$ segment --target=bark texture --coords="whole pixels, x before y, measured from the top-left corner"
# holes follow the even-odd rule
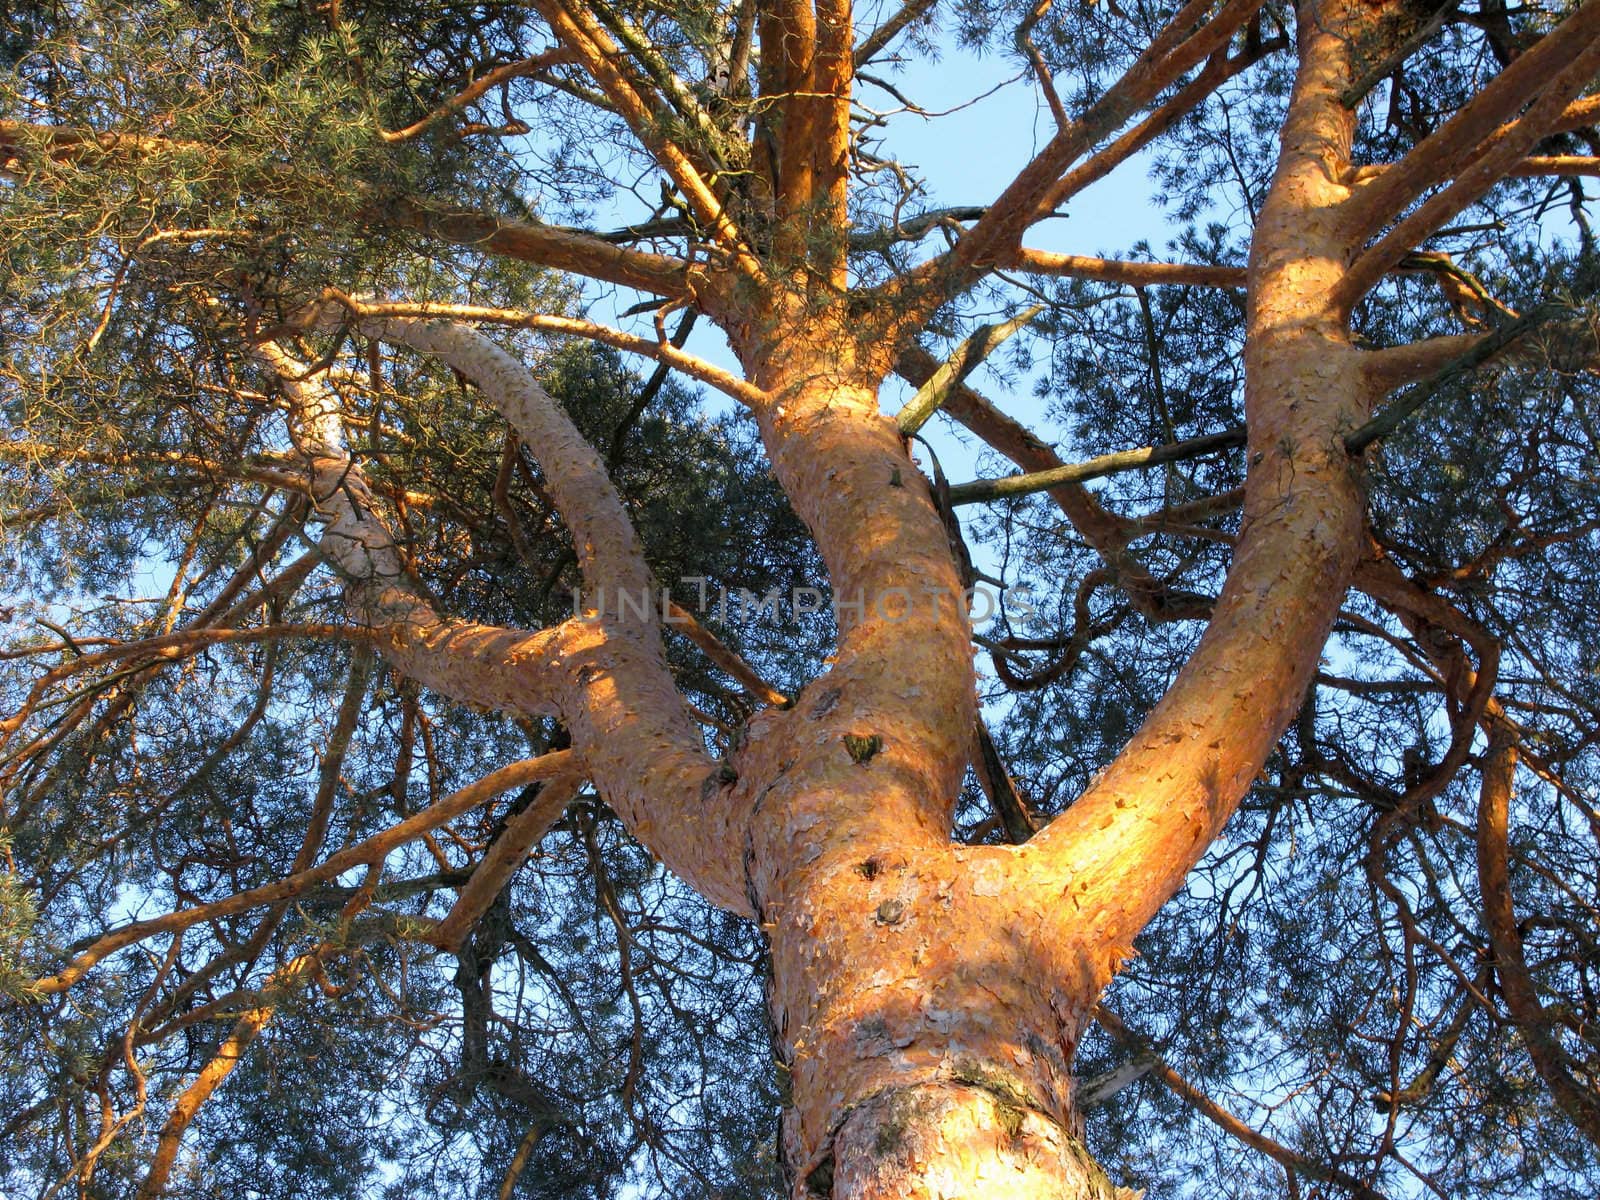
[[[544,780],[546,789],[483,856],[433,940],[457,948],[586,778],[642,844],[710,902],[758,920],[770,944],[769,1013],[789,1093],[780,1136],[795,1198],[966,1197],[1108,1200],[1121,1196],[1084,1151],[1074,1099],[1072,1059],[1100,992],[1234,812],[1301,703],[1364,547],[1364,489],[1351,441],[1384,391],[1457,349],[1453,343],[1366,355],[1352,343],[1349,310],[1402,255],[1522,163],[1547,133],[1595,106],[1575,99],[1600,68],[1600,0],[1585,4],[1398,164],[1351,169],[1352,95],[1369,73],[1396,6],[1362,0],[1305,0],[1298,9],[1296,80],[1246,268],[1109,262],[1022,248],[1023,232],[1181,117],[1262,51],[1228,54],[1262,0],[1191,0],[1076,120],[1044,80],[1060,128],[950,247],[880,287],[849,290],[849,196],[853,68],[928,6],[915,1],[854,52],[851,5],[834,0],[759,5],[760,86],[749,170],[721,170],[716,123],[669,71],[642,68],[622,44],[643,38],[624,18],[561,0],[533,0],[556,45],[547,61],[580,67],[672,183],[698,236],[694,262],[623,248],[595,235],[394,200],[381,223],[647,291],[719,323],[745,370],[742,381],[661,343],[565,317],[324,300],[302,312],[299,333],[344,327],[449,364],[491,406],[538,464],[591,593],[615,599],[547,630],[510,629],[451,619],[413,577],[348,444],[332,375],[268,340],[252,347],[286,396],[295,451],[234,470],[245,477],[307,491],[359,634],[406,676],[462,703],[563,721],[574,751],[501,772],[389,831],[262,889],[106,933],[38,988],[61,992],[112,950],[261,902],[279,903],[517,783]],[[1246,287],[1248,470],[1234,560],[1197,650],[1128,745],[1066,812],[1020,847],[953,846],[952,816],[979,717],[960,546],[878,393],[891,369],[922,383],[940,368],[912,339],[927,319],[1001,264],[1125,283]],[[732,655],[716,660],[768,701],[720,763],[668,668],[660,622],[670,611],[603,460],[523,363],[466,319],[593,337],[688,370],[749,406],[776,478],[816,541],[839,609],[839,640],[828,670],[788,703]],[[1593,1131],[1594,1106],[1574,1094],[1522,957],[1510,897],[1504,833],[1514,754],[1497,742],[1485,791],[1481,872],[1504,990],[1558,1099]],[[1080,483],[1060,482],[1050,494],[1150,619],[1183,619],[1207,611],[1153,579],[1128,549],[1140,526],[1106,511]],[[177,142],[0,123],[0,173],[172,154]],[[273,1014],[268,1001],[254,1006],[172,1109],[145,1194],[159,1193],[194,1113]],[[946,410],[1028,470],[1062,465],[1054,452],[958,382]],[[292,960],[276,979],[285,988],[316,967],[315,955]]]

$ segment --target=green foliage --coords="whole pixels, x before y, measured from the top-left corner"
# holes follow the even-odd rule
[[[0,1192],[39,1195],[84,1164],[109,1111],[137,1114],[100,1155],[82,1195],[132,1195],[172,1104],[254,1003],[277,1011],[187,1134],[172,1196],[491,1196],[517,1167],[514,1196],[776,1196],[776,1111],[760,932],[712,910],[654,862],[594,795],[581,795],[453,956],[425,942],[471,865],[536,792],[502,798],[391,854],[369,908],[347,920],[360,873],[130,947],[61,998],[29,987],[109,926],[221,899],[286,876],[302,850],[352,652],[340,637],[275,637],[123,658],[71,677],[0,752]],[[595,315],[614,300],[595,286],[402,229],[401,202],[610,228],[655,215],[661,228],[612,243],[705,257],[653,162],[569,64],[517,79],[400,143],[378,137],[426,118],[483,72],[545,50],[546,32],[526,4],[87,2],[9,5],[0,29],[0,119],[155,142],[131,153],[53,154],[39,133],[19,137],[20,170],[0,181],[0,720],[18,711],[42,674],[110,644],[133,645],[233,605],[232,628],[345,624],[344,580],[311,553],[320,532],[283,474],[304,469],[275,381],[248,347],[321,292]],[[1110,1000],[1186,1078],[1291,1149],[1409,1194],[1593,1196],[1600,1168],[1549,1101],[1493,987],[1472,859],[1476,775],[1469,768],[1422,805],[1404,801],[1462,719],[1421,634],[1353,594],[1302,714],[1218,846],[1146,933]],[[1513,887],[1535,976],[1573,1061],[1596,1082],[1595,794],[1600,788],[1600,452],[1591,333],[1577,326],[1445,388],[1367,459],[1372,532],[1391,559],[1501,642],[1500,694],[1539,756],[1513,809]],[[1008,502],[967,523],[979,570],[1031,587],[1038,615],[985,630],[987,717],[1021,792],[1047,817],[1063,810],[1138,727],[1201,636],[1203,621],[1137,604],[1130,564],[1191,613],[1216,595],[1228,565],[1246,459],[1230,452],[1103,480],[1094,494],[1130,526],[1127,561],[1111,571],[1044,497]],[[336,368],[353,452],[420,588],[453,617],[536,630],[570,613],[577,559],[529,449],[447,368],[346,333],[299,337],[298,352]],[[755,429],[673,378],[647,378],[610,349],[503,331],[608,464],[655,575],[692,609],[699,576],[712,596],[824,585],[814,547],[768,470]],[[974,381],[1012,387],[1066,459],[1212,433],[1242,420],[1245,302],[1231,289],[1144,288],[1005,276],[950,304],[930,327],[944,337],[1039,300],[1049,309]],[[1164,134],[1145,160],[1172,243],[1121,247],[1122,256],[1238,266],[1247,254],[1292,76],[1288,7],[1274,3],[1230,49],[1263,57]],[[378,833],[505,760],[565,745],[562,728],[463,709],[382,667],[370,682],[315,858]],[[1591,204],[1583,180],[1511,179],[1431,243],[1507,308],[1596,299]],[[737,182],[728,203],[765,252],[744,139],[771,117],[757,77],[718,81],[742,4],[592,5],[650,38],[640,70],[676,72],[711,125],[681,101],[662,123]],[[1086,1115],[1099,1161],[1157,1195],[1282,1196],[1284,1181],[1148,1075]],[[1569,5],[1484,6],[1453,19],[1360,109],[1356,160],[1400,158]],[[934,198],[863,109],[850,206],[858,283],[890,279],[931,252],[905,229]],[[1069,109],[1094,101],[1177,6],[1051,5],[1030,36]],[[1374,348],[1494,323],[1497,311],[1452,308],[1437,273],[1419,267],[1387,278],[1356,314],[1357,334]],[[702,622],[789,696],[827,668],[830,618],[743,622],[711,611]],[[893,52],[935,57],[962,45],[1033,68],[1015,38],[1035,4],[961,2],[921,17]],[[685,638],[669,635],[669,664],[718,752],[738,744],[752,700]],[[1000,824],[974,785],[962,796],[956,837],[997,841]],[[1127,1063],[1132,1051],[1092,1033],[1077,1061],[1085,1077]],[[875,105],[905,83],[882,58],[859,92]],[[285,989],[272,973],[315,950],[320,970]],[[1578,131],[1540,152],[1594,153],[1593,131]]]

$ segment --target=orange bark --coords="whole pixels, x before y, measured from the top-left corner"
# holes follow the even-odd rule
[[[1085,1195],[1096,1185],[1075,1177],[1070,1059],[1095,999],[1139,931],[1221,829],[1299,703],[1361,547],[1362,494],[1341,437],[1365,418],[1373,392],[1333,295],[1356,248],[1339,219],[1351,116],[1337,101],[1350,76],[1346,40],[1324,23],[1302,28],[1302,65],[1277,177],[1262,213],[1251,264],[1247,405],[1252,435],[1245,531],[1215,618],[1194,660],[1128,748],[1075,806],[1020,850],[950,847],[947,813],[971,715],[965,622],[924,612],[898,626],[869,618],[846,623],[836,666],[788,711],[755,719],[739,773],[765,779],[748,830],[747,868],[752,900],[772,941],[772,1010],[793,1084],[783,1143],[798,1195],[825,1186],[836,1196],[927,1195],[959,1178],[972,1195],[1012,1177],[999,1167],[1021,1153],[1027,1195]],[[950,550],[924,488],[905,472],[904,452],[874,404],[875,364],[840,351],[852,342],[812,314],[804,336],[754,338],[744,349],[747,369],[772,398],[756,412],[776,473],[814,533],[839,592],[954,587]],[[847,735],[882,739],[866,757],[852,751]],[[1360,17],[1334,5],[1339,22]]]
[[[1260,0],[1188,3],[1122,79],[1052,140],[949,251],[876,294],[844,300],[845,188],[853,59],[849,5],[786,0],[760,6],[763,81],[754,170],[769,186],[772,278],[726,210],[698,149],[669,140],[655,88],[583,6],[542,0],[534,5],[667,172],[724,256],[714,269],[617,248],[586,234],[407,205],[387,219],[460,241],[693,302],[724,325],[749,382],[694,368],[751,407],[775,475],[814,537],[842,612],[833,666],[788,705],[756,713],[738,750],[717,765],[665,665],[657,588],[602,460],[516,358],[463,325],[345,303],[362,332],[443,360],[472,382],[539,462],[591,588],[652,598],[647,620],[615,612],[533,632],[449,620],[415,588],[344,442],[335,393],[275,346],[259,348],[289,394],[327,554],[348,578],[350,610],[399,671],[466,704],[560,716],[573,735],[573,755],[512,774],[551,779],[551,802],[517,819],[434,936],[453,945],[545,829],[558,799],[581,770],[639,840],[711,902],[757,917],[771,944],[771,1011],[792,1092],[781,1135],[795,1196],[1113,1196],[1077,1138],[1072,1057],[1100,990],[1233,813],[1300,703],[1361,552],[1364,498],[1344,437],[1366,421],[1375,398],[1439,348],[1363,356],[1349,336],[1349,307],[1395,257],[1396,234],[1363,251],[1371,232],[1413,198],[1414,162],[1369,178],[1350,170],[1352,55],[1379,17],[1367,0],[1309,2],[1299,24],[1299,70],[1247,269],[1104,263],[1021,248],[1022,233],[1061,199],[1146,142],[1240,65],[1221,55]],[[943,519],[877,393],[897,359],[913,379],[929,365],[908,339],[929,314],[997,263],[1127,282],[1247,286],[1248,479],[1234,563],[1199,648],[1129,745],[1067,812],[1021,848],[952,846],[952,808],[970,753],[977,703],[961,577]],[[1474,160],[1462,132],[1508,119],[1511,85],[1440,134],[1466,181],[1411,232],[1520,161],[1540,132],[1571,116],[1594,46],[1542,52],[1559,72],[1520,129]],[[109,933],[40,987],[59,992],[107,954],[142,937],[294,894],[459,813],[474,792],[270,887]],[[1160,589],[1125,552],[1132,531],[1078,487],[1059,488],[1056,499],[1156,612]],[[1051,465],[1054,453],[959,389],[951,410],[1025,466]],[[1212,64],[1151,117],[1073,172],[1072,166],[1207,59]],[[160,152],[158,146],[62,136],[53,153]],[[205,1093],[232,1065],[222,1054],[195,1085]],[[689,357],[652,342],[656,356],[685,366]],[[562,317],[545,326],[602,336]],[[224,1050],[254,1034],[249,1015]]]

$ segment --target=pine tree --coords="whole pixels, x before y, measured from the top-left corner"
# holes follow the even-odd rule
[[[1600,1176],[1595,783],[1600,710],[1591,180],[1600,170],[1600,7],[1332,0],[1100,5],[782,2],[226,5],[90,2],[12,6],[0,86],[0,531],[9,572],[0,700],[0,1189],[21,1195],[979,1196],[1592,1194]],[[895,67],[957,49],[1010,59],[1042,114],[1037,153],[1009,180],[973,171],[973,196],[932,198],[896,152],[886,107],[931,115],[961,98],[918,94]],[[1104,176],[1149,171],[1172,241],[1112,258],[1039,249],[1053,219]],[[989,477],[953,480],[924,440],[933,421],[972,440]],[[1025,424],[977,390],[1028,381],[1043,399]],[[701,351],[707,329],[727,339],[730,367]]]

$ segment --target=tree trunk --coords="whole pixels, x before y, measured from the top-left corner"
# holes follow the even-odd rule
[[[1121,1200],[1139,1194],[1112,1186],[1072,1129],[1019,1102],[998,1084],[954,1080],[883,1092],[853,1110],[835,1137],[831,1195],[859,1200],[891,1200],[981,1197],[985,1200]],[[829,1181],[822,1179],[806,1184],[813,1196]]]
[[[1075,939],[1054,935],[1048,896],[1013,886],[1009,853],[1004,847],[865,848],[842,839],[830,845],[809,869],[794,873],[764,906],[772,949],[771,1007],[793,1101],[784,1115],[783,1147],[795,1197],[985,1196],[1078,1197],[1113,1195],[1079,1141],[1072,1102],[1071,1059],[1103,979]]]

